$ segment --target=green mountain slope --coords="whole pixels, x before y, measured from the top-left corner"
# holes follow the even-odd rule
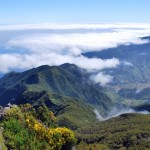
[[[53,66],[51,67],[46,65],[36,68],[20,73],[12,72],[6,75],[0,79],[0,105],[5,106],[9,103],[16,104],[21,104],[30,103],[36,107],[43,103],[47,106],[58,116],[60,125],[65,123],[64,120],[68,120],[70,122],[71,128],[76,128],[82,124],[86,124],[91,122],[96,121],[95,113],[94,115],[93,110],[95,107],[100,110],[101,114],[106,114],[113,106],[114,102],[105,94],[104,90],[100,90],[97,86],[93,84],[88,81],[88,74],[83,70],[74,65],[69,64],[65,64],[57,67]]]

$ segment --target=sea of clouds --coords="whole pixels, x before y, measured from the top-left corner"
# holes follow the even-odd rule
[[[132,24],[127,23],[125,24],[37,24],[15,25],[0,25],[0,73],[6,73],[10,71],[19,70],[25,70],[42,65],[60,65],[64,63],[69,63],[74,64],[92,73],[96,71],[98,73],[91,76],[91,79],[103,85],[107,84],[113,80],[113,77],[102,72],[102,70],[106,68],[115,68],[121,63],[129,65],[129,62],[121,62],[117,58],[107,59],[104,60],[99,58],[88,58],[82,55],[84,53],[94,51],[98,51],[107,50],[107,48],[117,47],[118,45],[131,43],[136,44],[142,44],[147,42],[147,40],[143,40],[138,37],[150,36],[150,24]]]

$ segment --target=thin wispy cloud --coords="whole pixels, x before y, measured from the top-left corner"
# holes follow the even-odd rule
[[[133,64],[129,62],[125,61],[122,61],[122,65],[123,64],[127,66],[133,66]]]
[[[85,24],[87,23],[83,24],[58,24],[52,23],[54,24],[47,23],[43,23],[41,24],[24,24],[14,25],[16,24],[12,25],[0,25],[0,31],[21,30],[30,30],[47,29],[60,30],[77,29],[95,29],[93,30],[98,29],[150,29],[150,24],[146,23],[116,23],[110,24],[112,23],[106,24],[107,23],[95,24]]]

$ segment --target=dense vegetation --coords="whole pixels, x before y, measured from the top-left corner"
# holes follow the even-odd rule
[[[10,107],[12,108],[4,109],[3,112],[1,126],[3,128],[2,132],[5,140],[5,145],[6,145],[8,149],[19,150],[38,150],[42,149],[47,150],[60,150],[71,149],[74,144],[75,144],[76,140],[74,134],[70,129],[63,127],[58,127],[57,123],[56,118],[52,112],[48,110],[48,108],[44,105],[36,109],[34,109],[31,104],[26,104],[24,105],[19,106],[21,107],[15,106]],[[4,143],[4,141],[0,143]]]
[[[90,147],[94,149],[94,146],[96,149],[100,149],[100,147],[104,147],[104,149],[109,150],[149,150],[150,148],[150,115],[136,114],[122,114],[121,116],[107,120],[107,121],[102,122],[78,129],[77,134],[77,136],[79,140],[79,148],[82,149],[86,145],[90,150]]]

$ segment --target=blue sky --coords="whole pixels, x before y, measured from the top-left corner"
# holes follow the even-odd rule
[[[47,22],[52,23],[93,23],[114,22],[146,22],[150,23],[150,16],[149,18],[150,10],[149,8],[150,4],[150,0],[0,0],[0,24],[11,24],[34,23],[43,23]]]

